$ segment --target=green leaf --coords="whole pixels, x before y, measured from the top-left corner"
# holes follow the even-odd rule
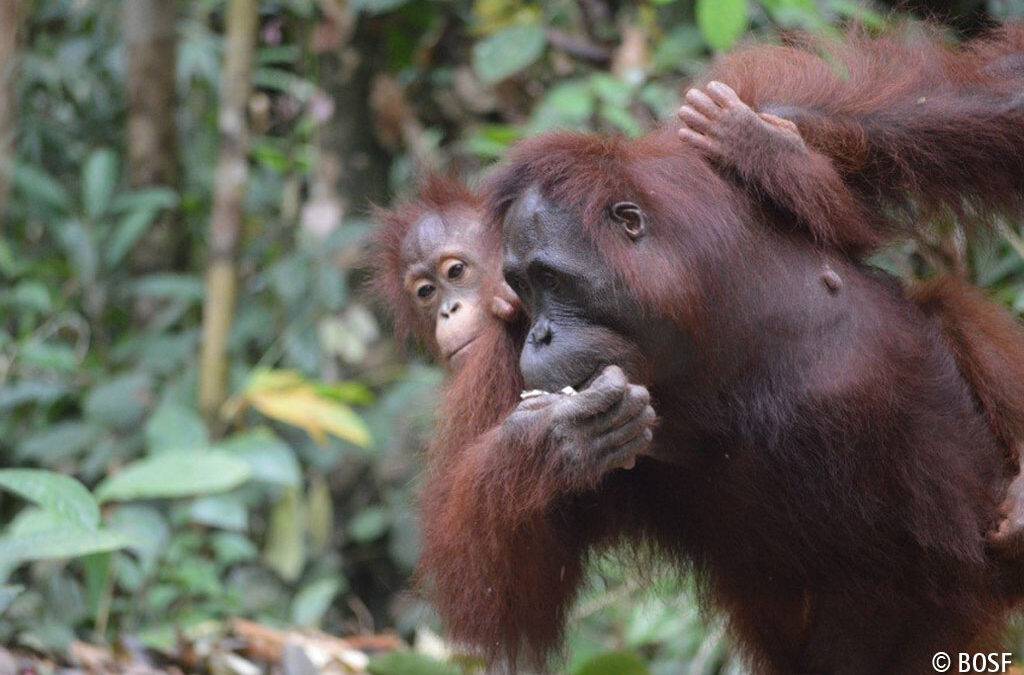
[[[70,201],[67,193],[62,185],[56,180],[39,168],[23,164],[17,164],[13,170],[12,183],[25,197],[28,202],[45,204],[63,214],[68,214]]]
[[[127,429],[135,426],[141,418],[152,398],[152,382],[149,376],[143,373],[135,373],[121,376],[94,387],[85,398],[84,409],[87,417],[105,426],[120,429]]]
[[[672,29],[657,45],[652,60],[653,67],[658,72],[687,72],[687,67],[695,65],[703,49],[704,41],[700,31],[697,27],[690,24],[682,24]]]
[[[100,430],[96,425],[80,421],[60,422],[43,428],[19,442],[15,454],[17,459],[48,463],[77,456],[96,442],[99,438]]]
[[[311,476],[307,499],[307,512],[306,519],[311,547],[315,553],[322,553],[328,550],[334,530],[334,506],[330,489],[324,477],[317,473]]]
[[[268,429],[263,428],[236,435],[220,443],[216,447],[247,463],[253,480],[273,484],[297,487],[301,484],[301,471],[293,450]]]
[[[87,227],[79,220],[73,218],[60,222],[57,226],[57,237],[63,250],[81,282],[88,286],[95,285],[99,263],[99,255],[93,229]]]
[[[324,615],[330,607],[332,601],[342,589],[342,583],[336,578],[331,577],[318,580],[304,586],[296,595],[292,603],[291,612],[292,624],[302,627],[313,628],[318,627]]]
[[[160,187],[138,189],[130,192],[118,194],[113,200],[110,211],[120,214],[136,211],[158,211],[176,207],[179,203],[178,195],[173,189]]]
[[[355,10],[364,12],[370,14],[379,14],[397,9],[408,2],[410,0],[353,0],[352,6]]]
[[[10,536],[18,536],[65,527],[69,524],[65,517],[54,511],[47,510],[33,506],[29,506],[20,510],[11,521],[3,534]]]
[[[130,543],[123,534],[106,530],[90,530],[70,526],[19,535],[0,537],[0,569],[13,567],[26,561],[70,558],[126,548]]]
[[[100,502],[163,498],[172,498],[211,494],[226,491],[239,486],[250,478],[250,470],[246,463],[224,452],[210,451],[206,452],[165,452],[129,465],[115,475],[105,480],[95,491]]]
[[[70,526],[74,526],[93,531],[99,526],[100,514],[95,500],[81,483],[67,476],[48,471],[32,469],[0,469],[0,487],[12,492],[48,511],[55,513]]]
[[[102,610],[103,596],[112,590],[113,554],[108,551],[92,554],[84,557],[81,562],[83,570],[83,579],[85,583],[86,599],[90,614],[97,617]]]
[[[228,530],[243,531],[248,527],[248,513],[245,504],[236,493],[231,494],[215,495],[200,498],[194,501],[189,510],[189,516],[193,522],[211,527]]]
[[[748,23],[748,11],[747,0],[697,0],[695,10],[697,24],[709,45],[716,51],[725,51],[731,48],[746,30]]]
[[[27,279],[18,283],[13,289],[8,297],[8,301],[15,306],[41,313],[46,313],[52,310],[52,302],[49,288],[41,282]]]
[[[19,360],[26,369],[49,371],[68,374],[76,370],[79,364],[78,354],[70,346],[63,344],[52,344],[35,340],[30,340],[22,345],[19,356]]]
[[[786,29],[798,29],[811,30],[821,27],[823,23],[820,12],[815,0],[761,0],[761,4],[769,13],[774,21]]]
[[[628,109],[609,105],[604,105],[600,111],[600,117],[623,133],[631,137],[638,137],[643,134],[643,129],[641,125]]]
[[[375,396],[372,390],[365,384],[355,381],[345,381],[331,384],[319,384],[316,388],[319,395],[347,404],[365,406],[374,404]]]
[[[148,574],[155,570],[157,562],[170,541],[171,531],[164,517],[159,510],[150,506],[129,504],[118,506],[107,519],[107,526],[109,530],[122,533],[130,543],[129,547],[137,557],[144,574]]]
[[[649,675],[649,671],[641,657],[632,652],[609,652],[590,659],[577,669],[573,675]]]
[[[29,403],[48,405],[68,393],[68,388],[66,384],[51,381],[35,380],[22,380],[6,386],[0,386],[0,411],[11,409]]]
[[[617,77],[602,73],[597,73],[591,77],[590,83],[595,93],[601,101],[609,105],[622,108],[627,106],[631,103],[635,87],[629,83]]]
[[[538,133],[557,128],[577,129],[582,127],[588,122],[594,111],[594,94],[590,83],[585,81],[574,81],[561,84],[552,88],[534,110],[532,118],[531,132]]]
[[[149,228],[156,220],[157,212],[153,210],[135,210],[127,213],[117,224],[106,246],[105,258],[109,267],[116,267]]]
[[[386,531],[389,525],[388,513],[381,507],[368,507],[356,514],[349,524],[349,535],[356,543],[366,543],[381,537]]]
[[[271,512],[270,521],[263,558],[267,566],[274,570],[283,579],[290,582],[295,581],[300,576],[306,557],[304,538],[304,524],[302,502],[298,488],[290,488],[285,490],[281,498],[274,506]]]
[[[511,125],[481,125],[475,129],[466,141],[467,148],[480,157],[496,159],[501,157],[513,143],[521,138],[521,130]]]
[[[233,532],[218,532],[212,536],[210,542],[216,561],[222,565],[226,566],[254,560],[258,557],[258,551],[255,545],[246,537],[241,534]]]
[[[24,586],[16,585],[0,585],[0,618],[6,610],[11,604],[24,590]]]
[[[368,665],[368,672],[372,675],[459,675],[461,671],[456,667],[420,654],[408,652],[394,652],[373,658]]]
[[[846,17],[862,24],[866,27],[873,30],[881,30],[885,28],[888,22],[885,16],[873,10],[869,7],[854,0],[831,0],[828,4],[833,11],[842,16]]]
[[[203,280],[195,276],[179,274],[155,274],[144,277],[131,286],[130,291],[137,296],[161,298],[193,302],[200,302],[205,294]]]
[[[206,447],[209,441],[207,430],[203,421],[194,410],[166,399],[146,422],[145,433],[148,447],[151,454],[169,450],[194,450]]]
[[[86,215],[90,218],[94,219],[104,214],[110,207],[115,186],[117,182],[117,157],[113,152],[107,149],[102,149],[94,152],[88,157],[83,168],[82,176],[83,204]]]
[[[513,75],[531,65],[542,56],[546,45],[546,35],[542,26],[530,24],[507,27],[475,44],[472,51],[472,61],[474,69],[481,81],[487,84],[493,84]]]

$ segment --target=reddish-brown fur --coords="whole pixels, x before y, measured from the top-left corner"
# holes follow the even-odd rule
[[[532,647],[535,662],[556,645],[557,635],[549,634],[550,626],[563,624],[568,603],[554,600],[561,589],[578,587],[584,550],[572,544],[573,534],[552,527],[543,516],[551,488],[540,461],[548,444],[541,429],[526,429],[502,446],[502,453],[487,453],[498,433],[497,427],[518,403],[523,384],[517,361],[522,339],[522,322],[505,323],[491,316],[468,357],[446,386],[438,415],[441,423],[429,453],[421,501],[425,544],[420,567],[430,576],[420,580],[444,617],[454,625],[477,627],[457,636],[475,645],[517,645],[524,636]],[[422,218],[467,210],[483,214],[483,200],[461,182],[431,174],[423,180],[415,197],[389,209],[377,209],[370,284],[373,291],[395,318],[395,330],[402,339],[411,335],[432,352],[438,351],[432,325],[424,322],[404,283],[403,242]],[[501,283],[500,264],[496,255],[484,272],[492,272],[481,294]],[[463,547],[462,533],[479,532],[481,537],[469,551]],[[497,599],[483,611],[476,600],[484,595]],[[484,249],[500,253],[500,242],[493,238]],[[531,555],[538,547],[546,551],[544,556]],[[501,599],[514,599],[514,607],[506,606]],[[495,648],[491,654],[505,653],[504,648]]]
[[[841,42],[807,40],[805,46],[753,47],[725,57],[708,75],[729,85],[753,108],[793,119],[813,151],[811,159],[795,154],[769,168],[761,164],[767,158],[756,150],[736,159],[740,174],[770,174],[776,177],[763,187],[771,198],[787,207],[821,242],[841,245],[856,254],[871,250],[892,235],[912,229],[929,213],[947,208],[964,217],[1020,210],[1024,196],[1020,188],[1024,165],[1024,57],[1024,26],[1009,26],[964,48],[954,49],[930,27],[914,25],[878,38],[854,33]],[[812,49],[829,54],[827,61],[816,55]]]
[[[437,351],[433,322],[427,323],[410,300],[409,291],[404,285],[405,265],[401,256],[403,242],[416,224],[427,215],[435,214],[444,218],[461,210],[481,214],[483,207],[482,198],[460,181],[431,173],[421,181],[415,198],[405,201],[390,209],[376,208],[373,216],[378,225],[371,242],[371,290],[394,316],[396,332],[401,341],[413,336],[433,353]]]
[[[451,383],[438,441],[432,451],[424,501],[425,547],[422,566],[452,636],[495,656],[539,662],[558,642],[589,550],[624,539],[695,570],[714,605],[728,614],[733,633],[755,661],[772,671],[927,672],[932,650],[974,650],[994,644],[1009,607],[998,569],[986,554],[983,533],[991,524],[1005,467],[1001,442],[1019,432],[1014,386],[989,349],[1020,353],[1011,325],[964,289],[934,287],[918,292],[917,305],[852,259],[907,228],[908,192],[918,207],[990,210],[1017,208],[1024,172],[1024,120],[1006,97],[1012,73],[990,77],[1019,46],[1019,32],[1009,31],[958,59],[906,36],[870,41],[856,37],[840,49],[852,75],[847,84],[807,54],[758,47],[737,57],[743,82],[718,75],[754,105],[790,109],[809,143],[835,162],[855,204],[791,201],[791,214],[766,210],[737,184],[723,179],[698,156],[680,149],[670,130],[638,141],[560,134],[521,143],[492,182],[493,221],[498,224],[509,201],[537,182],[548,198],[574,211],[623,281],[653,313],[673,318],[693,337],[702,368],[679,389],[651,390],[666,422],[657,437],[663,462],[643,461],[631,472],[613,472],[595,492],[571,497],[545,471],[545,439],[502,433],[502,421],[517,401],[516,340],[495,326],[490,349],[479,349]],[[849,334],[816,346],[819,353],[844,355],[808,365],[750,326],[747,317],[767,305],[813,317],[832,304],[800,306],[807,292],[799,275],[813,264],[828,263],[843,280],[844,311],[856,318]],[[620,198],[643,205],[658,243],[638,264],[631,244],[606,232],[606,208]],[[815,246],[788,228],[796,220],[813,233]],[[974,396],[989,410],[1010,410],[996,421],[979,412]],[[820,404],[805,396],[807,386],[824,398]],[[903,210],[884,213],[872,199]],[[859,208],[870,219],[845,218]],[[793,198],[782,184],[778,202]],[[960,369],[975,381],[972,394]],[[862,351],[843,349],[853,340]]]

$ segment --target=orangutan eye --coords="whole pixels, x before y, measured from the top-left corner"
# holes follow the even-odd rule
[[[437,288],[432,284],[428,282],[423,282],[416,287],[415,292],[416,296],[422,301],[426,301],[432,298]]]
[[[451,258],[444,261],[441,267],[443,276],[449,280],[454,281],[464,276],[467,270],[467,266],[465,262],[456,258]]]
[[[449,267],[447,273],[448,279],[453,280],[460,278],[463,274],[465,270],[465,265],[462,263],[456,263]]]

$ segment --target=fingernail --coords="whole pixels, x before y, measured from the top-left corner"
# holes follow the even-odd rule
[[[636,462],[636,456],[631,456],[622,466],[623,469],[627,470],[634,469]]]
[[[650,429],[645,429],[644,432],[644,436],[645,440],[649,441],[653,439],[653,431]]]

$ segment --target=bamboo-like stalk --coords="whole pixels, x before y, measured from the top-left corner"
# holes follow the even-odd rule
[[[246,109],[251,90],[251,77],[258,22],[258,4],[256,0],[230,0],[228,7],[226,46],[220,96],[219,129],[221,137],[220,153],[215,175],[214,200],[209,236],[209,257],[204,308],[199,380],[199,406],[214,432],[220,427],[218,413],[227,395],[228,354],[227,345],[235,308],[237,283],[235,266],[242,222],[243,204],[248,175],[248,153],[249,143],[246,116]]]

